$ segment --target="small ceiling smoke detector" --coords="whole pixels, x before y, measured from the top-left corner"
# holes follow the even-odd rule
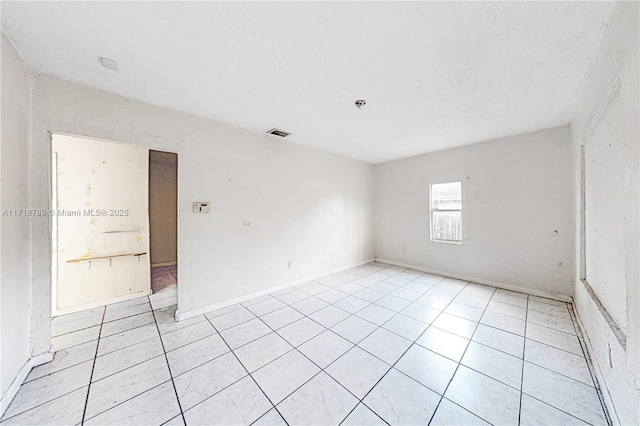
[[[363,109],[366,104],[366,100],[362,99],[360,99],[355,101],[355,106],[359,109]]]
[[[100,61],[102,65],[106,68],[111,70],[116,71],[118,70],[118,66],[117,62],[108,58],[102,57],[100,57]]]
[[[286,132],[278,129],[277,128],[273,128],[266,133],[270,134],[275,135],[283,138],[289,136],[291,133]]]

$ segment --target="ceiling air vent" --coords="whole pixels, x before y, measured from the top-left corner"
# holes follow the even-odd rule
[[[281,137],[286,137],[290,135],[290,133],[280,130],[276,128],[273,128],[266,133],[274,135]]]

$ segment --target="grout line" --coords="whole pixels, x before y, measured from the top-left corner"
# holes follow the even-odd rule
[[[312,321],[320,325],[323,330],[320,334],[327,330],[339,336],[339,334],[335,332],[332,328],[341,323],[349,319],[354,316],[362,320],[371,322],[367,320],[356,315],[355,314],[368,307],[373,305],[387,309],[395,313],[389,319],[380,325],[373,323],[371,323],[377,326],[371,332],[361,339],[356,343],[350,342],[347,338],[346,340],[352,345],[351,348],[337,358],[329,364],[324,368],[319,367],[316,363],[309,359],[305,354],[298,350],[296,346],[290,345],[294,348],[292,350],[296,350],[320,369],[320,371],[312,376],[309,380],[306,381],[292,392],[283,399],[285,399],[295,392],[319,374],[339,359],[346,355],[349,352],[356,346],[360,349],[366,352],[379,359],[375,354],[372,354],[359,346],[358,345],[369,336],[381,328],[385,329],[383,326],[389,321],[394,318],[398,315],[402,313],[406,308],[414,304],[418,305],[426,308],[435,309],[431,307],[415,301],[425,295],[428,295],[429,291],[435,288],[447,278],[444,277],[434,285],[429,284],[418,281],[415,280],[421,276],[426,275],[424,274],[416,275],[411,279],[400,286],[396,284],[389,283],[384,280],[394,276],[399,274],[409,269],[404,268],[395,274],[387,276],[386,278],[382,280],[376,279],[377,283],[366,286],[366,287],[362,285],[355,283],[357,285],[363,287],[363,289],[356,292],[357,293],[364,290],[370,290],[378,292],[384,295],[372,302],[368,300],[359,298],[355,293],[351,293],[341,290],[339,287],[352,283],[354,283],[354,281],[372,274],[377,273],[383,273],[380,272],[390,268],[388,265],[386,268],[382,268],[374,271],[370,270],[368,274],[364,275],[356,274],[358,277],[344,283],[337,285],[330,285],[322,283],[317,283],[327,287],[327,290],[316,294],[311,294],[306,292],[303,288],[299,288],[295,286],[291,288],[291,291],[297,290],[307,294],[310,296],[303,298],[305,299],[296,300],[293,304],[306,300],[312,297],[314,297],[319,300],[326,304],[326,305],[319,309],[313,312],[310,312],[308,315],[300,311],[290,304],[281,300],[276,296],[270,295],[271,299],[267,298],[265,301],[274,299],[279,301],[285,305],[273,311],[265,313],[262,316],[266,315],[273,312],[277,312],[279,309],[283,309],[285,307],[289,307],[301,313],[302,317],[297,320],[283,326],[278,329],[279,330],[298,321],[299,321],[303,318],[307,318]],[[344,310],[335,304],[349,297],[354,297],[358,299],[362,300],[368,304],[361,309],[357,310],[353,313],[348,311],[344,311],[349,315],[344,319],[335,324],[331,325],[331,327],[326,327],[322,324],[319,323],[309,316],[316,312],[329,306],[333,306],[339,309]],[[428,287],[426,290],[416,290],[415,287],[409,288],[411,290],[416,292],[421,293],[420,297],[413,300],[408,300],[403,298],[399,298],[404,301],[408,302],[408,305],[399,310],[395,309],[390,309],[385,306],[380,305],[376,302],[390,295],[395,297],[399,297],[392,293],[394,293],[399,290],[405,288],[412,283],[416,283],[415,282]],[[362,399],[355,397],[359,401],[354,408],[355,409],[360,403],[369,409],[371,408],[362,402],[363,400],[388,373],[397,363],[412,346],[416,343],[429,328],[433,327],[438,328],[438,327],[432,325],[444,311],[448,308],[450,304],[454,302],[456,297],[466,288],[469,286],[469,282],[463,287],[461,288],[443,309],[438,309],[439,313],[434,319],[434,320],[430,322],[422,333],[418,336],[400,356],[391,366],[387,371],[365,395]],[[317,296],[323,293],[332,291],[333,290],[340,291],[346,295],[345,297],[332,303],[327,302]],[[151,310],[159,335],[161,342],[163,346],[163,350],[165,357],[167,360],[167,365],[168,365],[171,377],[171,380],[174,386],[174,391],[176,391],[176,397],[178,398],[178,402],[183,420],[184,422],[184,414],[181,407],[179,399],[177,396],[177,391],[175,387],[175,383],[173,383],[173,375],[171,374],[170,367],[168,363],[168,359],[166,355],[166,351],[164,349],[164,344],[162,341],[162,335],[159,328],[155,314],[153,310],[153,305],[151,305],[152,310]],[[223,340],[229,349],[243,366],[249,375],[260,389],[264,393],[253,377],[244,366],[237,357],[233,349],[231,349],[224,339],[221,334],[212,323],[210,319],[204,313],[203,315],[204,319],[206,319]],[[386,293],[376,289],[371,288],[380,283],[383,283],[391,285],[397,287],[397,288],[391,291]],[[104,318],[106,314],[106,307],[102,307],[104,308],[103,315],[103,321],[100,325],[100,330],[98,340],[98,344],[96,348],[96,354],[94,357],[94,368],[95,366],[95,362],[97,358],[97,353],[100,337],[101,339],[102,326],[104,323]],[[476,326],[467,346],[464,351],[462,356],[463,356],[467,349],[470,344],[472,338],[480,323],[482,315],[479,320],[473,322],[476,322]],[[275,333],[282,338],[278,332],[274,329],[264,322],[260,316],[255,316],[262,322],[271,330]],[[458,364],[454,373],[449,381],[448,387],[456,373],[461,363],[462,357]],[[440,401],[436,407],[436,409],[434,412],[434,416],[441,402],[444,398],[444,394],[447,390],[445,387],[445,391],[442,394]],[[410,341],[412,340],[407,338],[396,333],[390,330],[384,329],[387,331]],[[284,354],[276,358],[260,368],[262,368],[278,359],[283,356],[287,353],[291,352],[291,350]],[[86,411],[89,395],[89,388],[87,391],[87,396],[84,409],[86,413]],[[244,344],[241,347],[251,343],[265,336],[260,336],[260,337]],[[284,419],[279,411],[267,396],[267,398],[272,404],[280,416]],[[297,345],[300,346],[305,343],[314,338],[318,336],[316,335],[304,342]],[[239,307],[243,307],[253,313],[248,307],[238,303]],[[494,288],[491,298],[489,300],[493,299],[493,297],[496,293],[496,289]],[[235,325],[225,330],[228,330],[233,328],[244,323],[244,322]],[[486,312],[488,308],[488,304],[484,308],[482,316]],[[412,377],[410,378],[423,386],[428,387],[424,385]],[[196,342],[203,339],[199,339],[188,343],[187,345]],[[116,321],[122,319],[128,318],[129,317],[125,317],[115,320],[111,321]],[[337,383],[342,387],[344,387],[340,382],[336,380]],[[217,357],[202,364],[203,365],[217,358]],[[349,271],[343,271],[342,274],[349,273]],[[83,411],[83,423],[84,421],[85,414]],[[380,417],[375,411],[371,410],[375,414]],[[408,377],[411,377],[401,372],[399,372]],[[413,318],[411,318],[417,321],[424,322]],[[527,322],[525,317],[525,328]],[[344,388],[350,393],[352,393],[348,389]],[[139,314],[131,315],[132,316],[143,314],[144,313]],[[353,410],[346,416],[348,417]],[[471,306],[465,304],[462,302],[465,306]],[[524,367],[524,358],[523,360],[523,369]],[[173,330],[174,331],[178,331],[181,329]],[[80,344],[88,343],[89,342],[84,342]],[[184,348],[185,345],[179,346]],[[461,318],[467,319],[469,318],[460,317]],[[505,330],[501,330],[501,331],[509,332]],[[222,389],[218,392],[216,392],[217,395]],[[151,304],[150,299],[148,303]],[[232,310],[227,313],[233,312]],[[137,326],[132,329],[138,328]],[[284,295],[289,292],[285,292]],[[507,303],[506,301],[501,303]],[[552,313],[547,315],[553,315]],[[551,329],[555,330],[557,329],[552,328]],[[211,337],[207,336],[203,338]],[[93,375],[93,369],[92,371],[92,377]],[[521,399],[522,397],[522,391],[521,393]],[[517,305],[511,305],[514,306],[519,306]],[[561,330],[556,330],[559,331],[563,332]],[[478,372],[482,375],[483,373]],[[439,297],[438,295],[434,297]],[[137,304],[133,306],[138,306]],[[555,306],[554,304],[550,306]],[[450,315],[455,315],[454,313]],[[124,331],[129,331],[128,329]],[[173,349],[178,349],[177,347]],[[228,386],[224,388],[225,390]],[[203,401],[196,404],[197,405]],[[268,413],[270,411],[270,410],[266,412]],[[547,314],[544,311],[543,313]],[[428,348],[424,348],[428,350]],[[327,372],[327,374],[331,377]],[[167,382],[163,382],[163,384],[165,383]],[[526,343],[526,336],[525,341]],[[527,298],[528,301],[528,295]],[[528,307],[527,310],[528,313]],[[574,325],[575,328],[575,322]],[[331,274],[334,275],[336,274]],[[492,286],[487,286],[490,287]],[[251,318],[254,319],[256,318]],[[474,320],[469,320],[472,321]],[[492,326],[487,326],[490,327]],[[545,327],[547,326],[542,326]],[[456,333],[451,333],[454,334]],[[569,334],[571,333],[566,333]],[[76,346],[78,345],[73,345]],[[69,348],[64,348],[67,349]],[[123,349],[125,348],[120,348]],[[198,367],[193,367],[196,368]],[[486,376],[489,377],[491,376]],[[33,379],[36,380],[38,379]],[[235,383],[238,381],[234,382]]]
[[[175,383],[169,362],[160,331],[159,326],[156,319],[155,313],[151,304],[151,300],[149,298],[149,304],[152,309],[152,314],[154,318],[154,324],[156,325],[156,329],[158,333],[158,337],[160,341],[167,366],[169,373],[171,382],[176,396],[176,400],[178,404],[178,407],[184,423],[186,426],[186,421],[184,415],[181,404],[175,384]]]
[[[85,420],[86,412],[90,395],[91,386],[98,352],[100,344],[100,337],[102,330],[102,324],[101,322],[100,329],[98,335],[98,342],[96,346],[96,349],[93,361],[91,372],[87,389],[87,393],[83,410],[82,417],[80,424],[83,425]],[[106,314],[106,305],[103,311],[102,321],[103,321]]]
[[[493,286],[493,292],[488,302],[483,311],[483,312],[476,325],[473,332],[469,338],[464,350],[448,383],[441,395],[440,399],[429,421],[429,425],[433,421],[442,401],[445,397],[445,395],[448,389],[459,369],[462,364],[462,361],[466,352],[472,341],[474,335],[478,328],[485,313],[487,312],[488,306],[496,292],[496,288]],[[468,410],[477,417],[490,423],[479,415]]]
[[[276,406],[251,374],[248,369],[242,362],[237,355],[224,338],[209,319],[207,319],[211,325],[218,334],[229,350],[234,356],[238,362],[244,369],[247,373],[247,374],[253,381],[258,388],[276,411],[285,422],[288,426],[288,424]],[[224,389],[221,390],[210,396],[204,400],[195,405],[197,405],[212,397]],[[271,410],[266,410],[268,411],[264,413],[253,422],[254,423]],[[242,380],[245,376],[238,380]],[[286,353],[291,352],[287,351]],[[186,419],[185,422],[186,425]]]
[[[521,372],[520,388],[520,392],[518,416],[518,424],[521,424],[522,420],[522,402],[524,379],[524,372],[526,361],[526,351],[527,339],[526,334],[528,321],[529,303],[529,298],[527,295],[527,308],[525,314],[525,324],[524,335],[523,354]]]

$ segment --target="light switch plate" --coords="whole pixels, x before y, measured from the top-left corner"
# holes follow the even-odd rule
[[[210,203],[208,202],[194,202],[193,205],[193,212],[196,213],[209,213],[210,211]]]

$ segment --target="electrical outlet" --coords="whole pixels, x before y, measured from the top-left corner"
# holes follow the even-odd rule
[[[403,246],[402,249],[402,254],[406,254],[406,247]]]
[[[293,265],[293,260],[289,260],[288,263],[288,268],[291,269],[292,269]]]

